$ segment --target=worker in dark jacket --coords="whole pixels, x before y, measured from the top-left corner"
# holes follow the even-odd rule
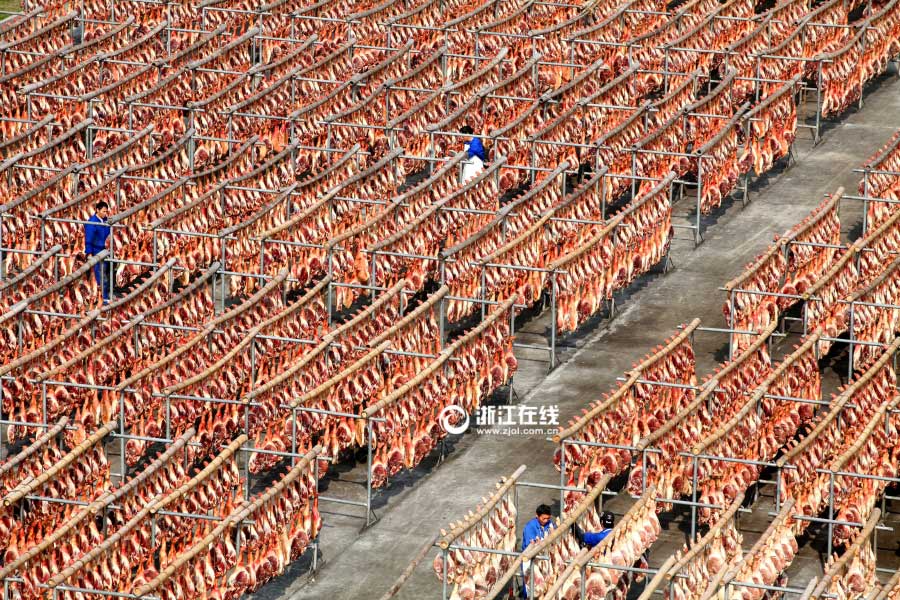
[[[598,532],[585,532],[574,522],[572,526],[572,532],[576,539],[583,548],[592,548],[598,544],[608,535],[613,531],[615,521],[613,513],[608,512],[601,513],[601,522],[603,529]]]
[[[84,225],[85,237],[85,253],[89,256],[97,255],[106,249],[110,232],[110,227],[107,223],[109,207],[105,201],[99,201],[95,207],[95,214],[90,217],[89,222]],[[108,304],[112,285],[108,270],[109,266],[105,259],[95,264],[94,269],[95,278],[102,291],[103,304]]]
[[[577,524],[573,523],[572,528],[572,532],[579,544],[583,548],[594,548],[613,531],[615,523],[614,515],[610,512],[603,512],[600,517],[603,529],[598,532],[583,532]],[[645,552],[636,562],[633,566],[638,569],[649,569],[649,563]],[[644,578],[644,573],[638,572],[633,572],[628,574],[634,581],[641,582]]]

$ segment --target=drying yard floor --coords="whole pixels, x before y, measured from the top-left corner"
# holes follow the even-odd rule
[[[6,14],[9,12],[16,12],[21,10],[21,2],[18,0],[0,0],[0,20],[4,19],[10,15]]]
[[[799,130],[795,162],[785,169],[783,165],[753,184],[749,206],[736,201],[707,220],[703,244],[694,250],[693,242],[682,238],[673,245],[674,268],[666,274],[654,273],[635,283],[619,300],[618,312],[612,320],[596,318],[573,336],[561,338],[560,366],[548,374],[547,352],[518,349],[519,369],[514,382],[515,404],[558,406],[563,426],[588,403],[614,386],[616,377],[691,319],[698,317],[709,327],[725,326],[721,310],[725,294],[717,289],[736,275],[779,234],[801,220],[824,196],[842,186],[855,195],[859,176],[853,172],[900,128],[900,79],[888,75],[868,87],[863,110],[854,109],[837,122],[826,124],[821,142],[813,148],[809,130]],[[376,495],[374,505],[379,521],[361,533],[364,509],[324,501],[319,570],[311,575],[308,564],[293,565],[291,572],[256,592],[254,599],[377,599],[386,591],[428,539],[473,508],[499,478],[526,464],[522,481],[555,484],[560,478],[551,461],[555,447],[544,435],[480,435],[470,431],[449,441],[446,457],[439,466],[432,459]],[[665,515],[663,536],[651,549],[651,566],[658,566],[684,542],[690,530],[690,512]],[[791,586],[804,587],[813,576],[821,574],[825,550],[822,535],[807,541],[788,573]],[[700,379],[728,356],[725,334],[699,332],[694,339]],[[428,600],[440,598],[440,585],[431,570],[432,550],[397,597],[403,599]],[[767,527],[774,487],[764,486],[752,512],[741,516],[745,551]],[[364,481],[364,466],[339,472],[322,494],[364,500],[364,489],[354,482]],[[546,501],[559,510],[557,491],[523,487],[519,494],[519,527],[532,516],[535,505]],[[550,314],[521,319],[518,342],[546,344]],[[892,532],[878,532],[879,567],[895,568],[900,561],[897,540]],[[845,200],[841,215],[845,236],[859,236],[862,207]],[[827,369],[826,397],[839,385],[847,364],[838,356]],[[620,516],[633,501],[622,493],[606,504]],[[777,358],[800,339],[796,334],[783,340],[774,351]],[[679,221],[686,222],[687,201],[675,206]],[[885,519],[889,525],[899,522],[896,512]],[[687,230],[681,229],[677,237],[686,238]]]

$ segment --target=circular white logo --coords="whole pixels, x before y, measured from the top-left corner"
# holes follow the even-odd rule
[[[442,409],[439,415],[439,423],[444,430],[451,434],[462,434],[468,429],[469,421],[469,417],[466,411],[458,405],[448,405]],[[452,424],[451,419],[454,414],[459,415],[461,418],[456,426]]]

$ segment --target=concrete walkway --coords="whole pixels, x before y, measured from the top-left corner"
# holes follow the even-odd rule
[[[757,182],[749,206],[732,205],[708,220],[704,244],[695,250],[691,241],[678,241],[673,248],[674,271],[644,277],[623,295],[618,314],[611,322],[596,318],[576,334],[563,339],[563,364],[547,376],[547,354],[533,350],[517,351],[521,369],[514,384],[518,403],[559,406],[563,425],[585,405],[615,385],[615,378],[676,330],[677,326],[699,316],[706,326],[721,327],[724,294],[717,289],[734,276],[777,235],[799,221],[827,194],[842,186],[854,194],[859,177],[853,172],[900,127],[900,81],[892,77],[876,82],[867,93],[865,107],[826,127],[823,141],[813,149],[808,131],[799,131],[796,163]],[[551,461],[555,447],[541,435],[480,435],[470,432],[454,442],[444,463],[435,467],[433,461],[394,483],[376,499],[379,522],[359,535],[361,510],[332,503],[322,503],[324,527],[321,537],[321,555],[326,563],[312,578],[301,564],[256,594],[257,598],[336,599],[380,598],[428,539],[475,507],[481,497],[492,491],[494,482],[523,464],[529,466],[522,480],[556,484],[560,478]],[[698,333],[695,347],[700,377],[726,358],[727,340],[724,334]],[[397,597],[407,599],[439,599],[440,587],[430,567],[433,551]],[[520,492],[520,527],[538,502],[555,500],[556,494],[549,490],[530,489]],[[653,549],[653,564],[658,565],[683,542],[683,533],[675,527]],[[547,314],[527,322],[518,341],[541,344],[549,323]],[[745,549],[765,527],[765,518],[755,516],[746,521]],[[857,225],[860,210],[848,202],[842,216],[845,232]],[[796,561],[797,568],[819,569],[815,552]],[[336,495],[353,487],[336,481],[326,493]],[[620,514],[629,504],[623,496],[609,505]],[[358,467],[345,475],[358,479],[364,475]],[[683,214],[687,207],[676,205],[676,213]],[[801,586],[802,576],[791,583]]]

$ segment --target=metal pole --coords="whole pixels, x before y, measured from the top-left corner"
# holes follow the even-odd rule
[[[565,504],[565,490],[567,482],[566,479],[566,455],[565,451],[567,440],[563,439],[560,448],[560,503],[561,511]]]
[[[834,522],[834,472],[830,472],[829,493],[829,509],[827,543],[827,552],[826,556],[832,556],[832,541]]]
[[[692,493],[691,520],[691,539],[696,539],[697,521],[698,484],[698,458],[695,454],[693,460],[693,471],[692,480],[693,478]]]
[[[550,337],[550,370],[554,369],[556,365],[556,349],[557,327],[557,298],[556,271],[551,272],[551,314]]]
[[[366,527],[375,521],[370,520],[374,513],[372,509],[372,471],[373,453],[372,449],[373,435],[373,427],[371,419],[366,419],[367,437],[367,471],[366,494]]]

